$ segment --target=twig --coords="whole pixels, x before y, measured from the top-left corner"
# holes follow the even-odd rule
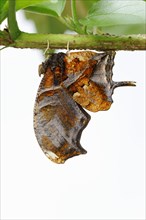
[[[0,31],[0,45],[18,48],[33,48],[44,49],[47,47],[47,43],[49,40],[49,45],[50,49],[62,49],[62,48],[66,49],[66,46],[69,41],[69,45],[70,49],[95,49],[100,51],[109,50],[146,50],[146,35],[125,35],[121,36],[107,35],[78,35],[56,34],[34,34],[21,32],[20,34],[15,41],[12,42],[8,31]]]

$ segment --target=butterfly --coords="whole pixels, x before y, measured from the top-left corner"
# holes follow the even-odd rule
[[[44,74],[38,90],[34,110],[34,130],[38,142],[43,151],[49,159],[58,164],[63,163],[69,158],[82,154],[88,153],[80,144],[80,140],[82,132],[89,122],[90,120],[90,116],[84,109],[94,112],[108,110],[113,102],[112,97],[115,88],[121,86],[135,86],[135,82],[131,81],[115,82],[112,79],[113,73],[112,71],[114,63],[115,51],[100,52],[83,50],[79,51],[70,51],[66,53],[54,53],[39,66],[39,74]]]

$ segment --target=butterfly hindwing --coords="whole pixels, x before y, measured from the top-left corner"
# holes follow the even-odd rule
[[[80,142],[80,138],[82,131],[86,126],[90,120],[90,116],[76,103],[68,93],[66,89],[60,87],[60,89],[57,89],[44,94],[43,93],[37,98],[35,107],[34,116],[34,123],[35,133],[40,146],[49,159],[57,163],[64,163],[65,160],[69,158],[77,155],[86,153],[86,151],[81,147]]]

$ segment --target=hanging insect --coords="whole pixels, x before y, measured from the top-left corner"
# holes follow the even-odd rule
[[[120,82],[114,82],[112,79],[112,70],[114,63],[115,52],[114,51],[98,53],[96,52],[83,50],[83,51],[52,54],[48,59],[39,66],[39,73],[44,75],[39,87],[36,99],[34,111],[34,128],[37,140],[43,151],[49,159],[56,163],[64,163],[67,159],[80,154],[85,154],[86,150],[81,147],[80,140],[82,132],[87,125],[90,119],[90,117],[83,108],[93,112],[108,110],[113,102],[112,95],[115,88],[121,86],[135,86],[135,82],[130,81]]]

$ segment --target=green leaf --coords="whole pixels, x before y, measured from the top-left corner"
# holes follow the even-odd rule
[[[39,14],[35,13],[33,13],[25,11],[25,15],[27,19],[29,19],[33,21],[36,27],[37,32],[40,33],[52,33],[56,34],[61,33],[65,33],[63,32],[67,29],[66,28],[58,19],[54,19],[54,17],[51,17],[43,15],[43,16]]]
[[[105,27],[115,26],[126,25],[145,24],[145,13],[146,3],[142,0],[138,0],[134,1],[130,0],[111,0],[99,0],[99,1],[92,5],[91,9],[90,9],[86,18],[80,19],[80,21],[82,24],[87,26],[90,30],[96,27],[98,28]]]
[[[8,12],[8,1],[6,0],[0,0],[0,23],[3,21],[5,16],[3,16],[7,13],[5,12]]]
[[[25,8],[33,5],[40,4],[44,2],[50,2],[50,0],[16,0],[16,10],[24,9]]]
[[[52,16],[58,17],[59,15],[60,17],[63,11],[65,6],[66,0],[54,0],[49,2],[47,1],[48,2],[44,2],[40,4],[38,4],[34,6],[27,7],[25,10],[36,13]]]
[[[48,0],[16,0],[16,11],[22,9],[31,5],[33,5],[43,2]],[[8,0],[0,0],[2,3],[3,7],[0,14],[0,24],[8,15],[8,9],[9,7]],[[50,0],[49,0],[47,1],[52,1]],[[13,1],[15,0],[11,0]],[[4,5],[3,3],[4,1]]]
[[[20,10],[21,9],[26,9],[34,13],[38,13],[45,14],[53,16],[60,16],[65,6],[66,0],[16,0],[16,11]],[[0,0],[2,1],[6,2],[5,3],[3,7],[3,10],[1,10],[0,18],[0,22],[1,22],[7,17],[8,13],[8,2],[5,1],[7,0]]]
[[[0,3],[0,10],[2,10],[2,9],[7,1],[8,0],[1,0]]]

